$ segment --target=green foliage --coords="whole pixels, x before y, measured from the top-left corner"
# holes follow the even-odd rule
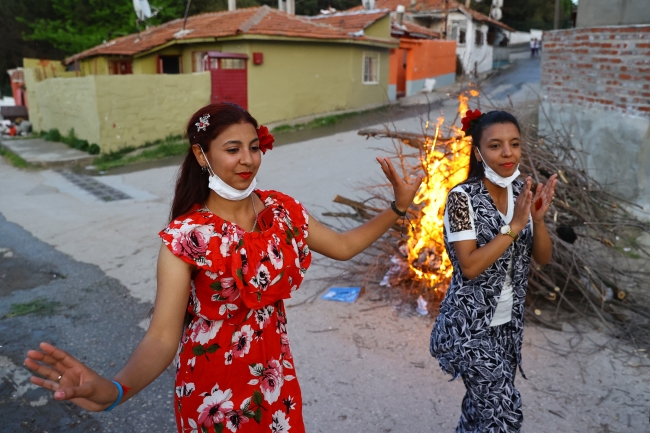
[[[29,165],[23,158],[9,150],[5,148],[0,146],[0,156],[4,157],[9,163],[18,168],[27,168]]]
[[[69,54],[76,53],[92,47],[118,36],[136,32],[135,15],[131,1],[96,0],[49,0],[50,13],[44,16],[32,17],[20,14],[17,19],[20,23],[25,24],[31,31],[26,37],[31,40],[48,41],[55,47]],[[157,25],[175,19],[183,17],[186,2],[175,0],[151,0],[151,5],[160,10],[156,16],[146,22],[150,25]]]
[[[179,135],[175,136],[171,135],[162,140],[158,139],[153,142],[147,142],[138,153],[134,154],[137,149],[132,146],[125,147],[117,151],[102,155],[94,159],[93,164],[97,170],[103,171],[122,166],[139,162],[151,160],[155,160],[167,157],[180,155],[186,153],[188,149],[188,143]]]
[[[13,7],[9,11],[12,26],[21,28],[25,33],[25,39],[29,41],[46,41],[53,47],[69,55],[80,52],[119,36],[135,33],[137,29],[135,22],[136,17],[131,1],[97,0],[24,0],[33,7],[24,7],[19,0],[2,0],[0,3],[8,2]],[[158,14],[147,21],[146,25],[157,25],[176,19],[183,18],[187,0],[150,0],[151,7],[159,10]],[[296,3],[296,12],[300,15],[317,15],[320,10],[331,6],[339,10],[343,10],[360,5],[359,0],[303,0]],[[193,0],[190,4],[190,15],[216,11],[227,10],[227,0]],[[277,0],[237,0],[237,8],[243,8],[257,6],[265,4],[277,8]]]
[[[15,303],[11,305],[10,312],[3,317],[8,318],[30,314],[51,315],[55,312],[60,303],[55,301],[49,301],[43,298],[39,298],[26,303]]]
[[[548,30],[553,29],[555,1],[549,0],[518,0],[516,1],[505,1],[503,8],[503,17],[502,22],[518,30],[527,32],[531,29]],[[567,27],[573,4],[572,0],[560,0],[560,21],[561,27]],[[491,2],[484,1],[479,3],[473,0],[471,4],[472,8],[487,15],[489,14]]]
[[[94,144],[91,144],[87,152],[93,155],[96,155],[100,153],[100,148],[96,143],[92,143]]]
[[[77,137],[74,128],[70,129],[67,135],[63,136],[58,129],[54,128],[46,132],[42,132],[40,136],[47,141],[62,142],[66,144],[70,147],[86,152],[93,153],[90,150],[91,146],[87,140],[84,140]],[[93,151],[99,154],[99,146],[93,143]]]

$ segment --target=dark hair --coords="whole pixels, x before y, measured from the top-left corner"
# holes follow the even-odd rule
[[[226,103],[210,104],[200,109],[192,115],[187,124],[186,131],[190,146],[178,174],[175,191],[170,213],[170,221],[190,211],[195,204],[202,204],[207,200],[209,193],[207,176],[202,170],[192,150],[192,144],[198,144],[207,153],[210,148],[210,143],[229,126],[241,123],[250,123],[257,129],[258,123],[248,112],[237,104],[225,102]],[[199,131],[196,124],[200,122],[199,118],[209,115],[208,121],[209,125],[204,129]]]
[[[481,139],[484,131],[488,127],[495,124],[510,123],[514,124],[519,132],[521,131],[518,121],[512,114],[505,111],[494,110],[483,114],[471,127],[472,128],[464,134],[472,136],[472,145],[479,148]],[[467,178],[464,183],[481,181],[485,174],[483,165],[479,163],[472,148],[470,155],[469,173]]]

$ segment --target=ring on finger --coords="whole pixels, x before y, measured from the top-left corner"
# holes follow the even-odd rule
[[[56,380],[58,382],[60,381],[63,375],[64,374],[60,374]]]

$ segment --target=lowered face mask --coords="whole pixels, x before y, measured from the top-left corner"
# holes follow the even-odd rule
[[[503,188],[507,188],[516,179],[520,176],[519,165],[517,167],[514,173],[510,177],[505,178],[497,174],[493,169],[489,167],[479,150],[479,155],[481,156],[482,162],[484,168],[485,176],[489,181],[496,185]]]
[[[226,183],[215,174],[210,165],[202,149],[201,150],[208,165],[210,174],[208,187],[222,198],[233,201],[239,201],[249,197],[256,187],[256,178],[254,178],[248,188],[241,190],[236,189]]]

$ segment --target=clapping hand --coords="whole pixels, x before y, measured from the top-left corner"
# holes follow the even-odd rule
[[[376,157],[386,177],[392,185],[394,190],[396,207],[401,211],[405,211],[412,203],[423,180],[423,175],[418,175],[410,184],[407,179],[403,179],[400,177],[389,159],[385,157],[384,158]]]
[[[534,223],[539,223],[543,222],[545,214],[546,214],[553,200],[555,187],[557,183],[557,173],[551,176],[546,184],[540,183],[537,186],[534,197],[533,197],[531,214]]]
[[[29,350],[24,363],[28,368],[42,377],[32,376],[30,381],[34,384],[53,391],[55,400],[69,400],[84,409],[91,411],[102,411],[111,405],[118,397],[117,387],[109,380],[104,378],[81,362],[64,351],[46,343],[40,343],[40,350]]]

